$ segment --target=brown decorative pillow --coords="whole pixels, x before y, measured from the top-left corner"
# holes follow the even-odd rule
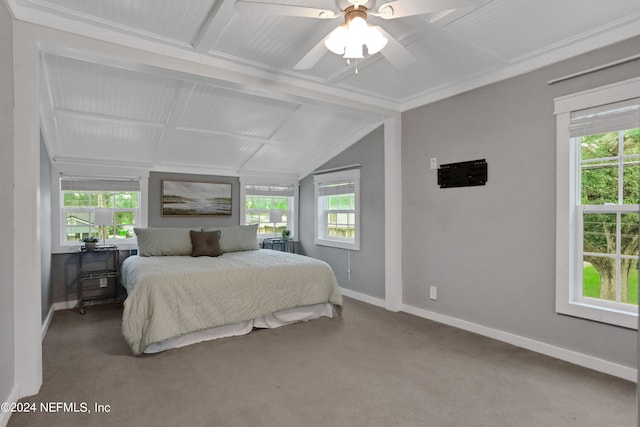
[[[190,230],[190,233],[192,245],[192,249],[191,256],[194,257],[205,256],[216,257],[222,254],[219,241],[221,233],[220,231],[203,232]]]

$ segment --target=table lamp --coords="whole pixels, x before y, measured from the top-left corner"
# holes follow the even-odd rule
[[[103,245],[106,245],[106,226],[112,225],[113,221],[113,214],[112,209],[108,208],[96,208],[94,215],[94,225],[98,226],[102,226],[102,234]]]
[[[277,223],[281,223],[282,221],[282,210],[276,210],[278,209],[274,210],[270,210],[269,213],[269,222],[273,223],[273,229],[274,235],[277,235]]]

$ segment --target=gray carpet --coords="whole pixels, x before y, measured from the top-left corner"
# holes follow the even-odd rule
[[[13,414],[8,426],[430,426],[435,427],[558,426],[635,426],[635,384],[404,313],[394,313],[346,298],[343,318],[322,319],[195,345],[150,356],[132,357],[120,334],[120,312],[111,305],[90,307],[84,317],[72,310],[56,312],[44,342],[44,381],[39,395],[20,401],[37,403],[38,412]],[[86,403],[91,413],[42,413],[39,409],[40,402],[63,402]],[[93,404],[111,405],[109,413],[95,413]]]

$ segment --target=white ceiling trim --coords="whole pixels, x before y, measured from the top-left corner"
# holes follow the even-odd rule
[[[52,160],[54,164],[52,169],[57,170],[68,168],[78,169],[87,168],[88,173],[95,171],[104,170],[106,174],[111,174],[115,171],[120,170],[138,171],[142,174],[148,175],[149,172],[161,172],[212,175],[233,176],[240,176],[240,171],[234,168],[210,167],[199,165],[184,164],[175,162],[154,165],[147,162],[128,162],[124,164],[118,161],[107,161],[74,157],[58,157]],[[271,172],[260,173],[260,175],[283,176],[291,176],[291,174],[275,174]]]
[[[78,119],[92,119],[99,122],[116,124],[121,125],[131,125],[164,129],[166,124],[151,121],[114,116],[102,114],[77,111],[56,107],[54,107],[53,112],[56,116]]]
[[[128,161],[125,163],[119,160],[98,159],[68,156],[55,156],[51,159],[53,163],[59,165],[88,166],[95,166],[115,168],[139,168],[145,170],[152,169],[154,165],[150,162]]]
[[[591,1],[595,9],[584,8],[574,16],[565,6],[579,7],[582,0],[567,0],[567,5],[549,9],[554,0],[528,0],[515,5],[508,0],[493,0],[485,7],[458,10],[437,20],[433,13],[384,23],[384,27],[416,57],[415,65],[396,71],[382,55],[372,55],[359,62],[362,78],[353,75],[353,67],[340,67],[340,56],[324,57],[311,71],[290,70],[290,63],[327,27],[259,15],[243,21],[235,10],[233,1],[211,0],[190,3],[195,7],[185,10],[175,3],[141,0],[141,4],[79,0],[5,0],[16,19],[13,30],[38,45],[45,73],[51,73],[51,82],[40,79],[53,93],[41,94],[42,132],[53,156],[99,157],[110,144],[118,150],[128,150],[127,143],[140,138],[129,158],[173,168],[196,168],[203,170],[245,170],[254,168],[307,173],[401,112],[544,67],[567,58],[640,35],[640,10],[636,4],[618,0],[612,8]],[[180,139],[190,143],[194,151],[202,154],[190,157],[179,145]],[[84,144],[94,134],[85,130],[96,125],[96,145]],[[278,0],[287,3],[313,4],[316,0]],[[549,22],[548,32],[540,33],[535,30]],[[61,57],[48,63],[48,55]],[[252,31],[246,32],[247,23],[251,23]],[[520,31],[524,39],[514,39]]]
[[[639,14],[631,15],[605,26],[594,28],[582,34],[545,47],[545,48],[530,52],[524,55],[512,58],[511,62],[519,62],[531,59],[537,60],[540,57],[550,52],[553,52],[558,49],[568,48],[568,54],[575,56],[586,52],[575,50],[584,40],[591,40],[584,48],[591,47],[590,51],[594,49],[594,44],[597,44],[599,38],[603,37],[606,41],[605,45],[621,41],[632,36],[637,35],[637,30],[640,25],[640,12]],[[617,38],[611,39],[611,33],[620,29],[623,38]],[[623,30],[628,27],[633,31],[628,34]],[[562,57],[566,57],[567,52]]]
[[[65,15],[70,19],[75,21],[76,19],[91,25],[99,25],[103,27],[111,27],[117,31],[124,33],[130,34],[136,37],[141,37],[162,42],[167,43],[184,48],[193,48],[193,44],[157,34],[148,32],[144,30],[127,26],[116,22],[107,20],[99,17],[85,14],[68,8],[53,6],[45,2],[34,0],[30,0],[31,3],[40,7],[43,13],[49,13],[48,10]],[[60,15],[51,15],[55,17]]]
[[[247,164],[249,164],[255,157],[260,155],[261,152],[265,150],[265,148],[266,144],[264,144],[261,146],[250,155],[242,164],[239,169],[241,171],[245,170]]]
[[[351,135],[351,137],[335,147],[331,150],[325,153],[314,161],[302,168],[298,179],[302,179],[327,162],[358,141],[360,140],[377,128],[384,124],[384,120],[379,123],[375,123],[368,126],[357,133]]]
[[[41,80],[46,80],[40,84],[47,88],[47,91],[39,90],[40,101],[39,110],[42,126],[41,132],[43,133],[44,140],[50,142],[47,146],[49,147],[49,158],[52,159],[54,155],[59,155],[60,151],[58,127],[53,113],[54,101],[51,82],[49,81],[50,73],[44,69],[41,75]],[[42,55],[41,58],[41,66],[46,69],[49,65],[44,61],[42,61]]]
[[[152,159],[154,164],[158,162],[158,158],[161,147],[171,141],[177,130],[177,124],[179,121],[185,106],[191,97],[196,86],[196,83],[180,82],[177,88],[171,105],[166,123],[165,129],[155,147],[154,150]]]
[[[297,174],[287,174],[270,172],[266,172],[259,174],[248,173],[241,170],[240,177],[241,186],[244,182],[245,184],[256,183],[274,185],[283,185],[298,184],[299,179]],[[266,182],[265,178],[271,180]]]
[[[194,174],[227,176],[238,177],[243,176],[270,177],[274,179],[280,178],[289,180],[292,179],[298,179],[299,175],[294,173],[289,173],[275,172],[272,170],[253,170],[237,168],[223,168],[217,167],[195,166],[190,164],[172,163],[164,163],[151,167],[150,171],[154,172],[177,173]]]
[[[544,49],[528,58],[518,58],[517,63],[500,70],[490,69],[481,77],[464,79],[434,90],[429,90],[404,99],[385,99],[345,87],[341,88],[324,86],[306,76],[304,80],[293,77],[295,73],[287,72],[287,77],[276,75],[271,71],[216,58],[175,46],[158,43],[159,38],[154,36],[155,40],[141,39],[132,35],[124,34],[109,29],[62,17],[43,11],[23,6],[23,2],[16,0],[5,0],[16,19],[76,34],[80,36],[108,40],[123,46],[169,56],[173,58],[215,68],[215,78],[240,83],[248,83],[247,78],[253,77],[251,84],[263,87],[271,86],[275,81],[282,82],[274,90],[332,103],[342,104],[354,108],[359,108],[367,111],[374,107],[380,112],[404,111],[479,87],[534,70],[560,60],[638,35],[638,16],[629,17],[627,23],[622,23],[617,29],[609,26],[594,30],[597,34],[592,35],[586,34],[581,40],[576,38],[562,42],[556,47]],[[203,30],[203,38],[207,36],[210,27]],[[220,10],[228,9],[228,6],[220,6]],[[206,74],[211,78],[211,69]]]
[[[426,91],[404,101],[399,107],[402,112],[457,95],[474,89],[533,71],[563,60],[637,36],[640,25],[640,16],[634,15],[614,28],[608,27],[603,27],[588,34],[561,42],[548,49],[542,49],[534,56],[523,57],[501,69],[484,72],[479,75],[448,84],[432,90]]]
[[[235,12],[233,7],[229,7],[229,5],[233,6],[232,2],[217,1],[204,23],[198,35],[197,40],[194,40],[193,47],[197,52],[205,53],[209,51],[209,48],[217,38],[226,28],[230,24],[231,18]]]
[[[288,77],[266,70],[227,61],[197,52],[163,44],[156,41],[138,38],[132,35],[120,33],[106,28],[93,26],[87,23],[70,19],[33,9],[20,7],[15,10],[18,21],[13,25],[27,25],[26,30],[32,33],[42,46],[59,44],[103,56],[122,58],[132,64],[138,63],[159,68],[183,72],[213,79],[255,87],[263,88],[270,93],[286,94],[362,110],[380,113],[391,113],[398,110],[399,105],[381,100],[377,98],[294,78]],[[11,2],[15,0],[5,0]]]
[[[42,51],[53,54],[83,60],[87,60],[100,64],[169,77],[184,81],[188,79],[210,86],[228,88],[253,95],[292,102],[329,107],[333,110],[342,110],[346,112],[356,110],[372,115],[372,124],[367,126],[365,130],[353,135],[347,135],[337,148],[321,159],[308,166],[300,165],[304,170],[312,170],[314,165],[323,163],[358,140],[383,122],[384,118],[391,114],[389,110],[326,94],[319,96],[309,96],[309,91],[299,89],[278,91],[282,83],[235,75],[232,81],[221,79],[221,75],[228,72],[188,62],[178,58],[159,57],[151,52],[141,52],[124,46],[112,45],[108,43],[83,37],[16,20],[15,26],[31,38],[37,41]],[[96,160],[77,157],[60,157],[59,152],[51,152],[52,161],[72,161],[84,164],[97,164]],[[161,165],[165,170],[184,171],[189,168],[183,164]],[[270,139],[258,141],[267,144],[291,144],[291,142]],[[172,131],[189,131],[205,133],[198,129],[186,129],[176,126]],[[153,163],[140,163],[133,161],[130,166],[140,166],[153,167]],[[211,168],[195,166],[200,172],[212,172]],[[244,136],[244,140],[253,141],[252,137]],[[255,85],[256,80],[264,84]]]
[[[175,162],[165,162],[153,166],[149,171],[158,172],[194,174],[209,175],[232,176],[236,177],[240,175],[240,171],[236,168],[213,167]]]
[[[255,143],[260,144],[287,146],[298,146],[310,145],[300,141],[291,141],[279,140],[272,137],[264,137],[252,135],[241,135],[229,132],[219,131],[207,129],[202,129],[177,126],[175,129],[176,133],[182,132],[205,136],[217,136],[224,137],[241,142]]]

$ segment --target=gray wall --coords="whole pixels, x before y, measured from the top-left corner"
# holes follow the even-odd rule
[[[78,269],[78,253],[65,253],[63,254],[53,254],[51,262],[52,301],[55,303],[69,301],[73,301],[77,299],[77,295],[76,291],[77,287]]]
[[[5,226],[3,243],[0,247],[0,326],[0,376],[0,401],[6,402],[14,386],[15,352],[14,289],[14,263],[13,244],[14,238],[13,225],[14,221],[13,204],[13,104],[13,50],[12,21],[4,2],[0,2],[0,201],[0,223]],[[4,417],[0,413],[0,420]]]
[[[226,176],[203,175],[151,172],[149,177],[148,216],[148,227],[209,227],[238,225],[240,222],[240,195],[239,178]],[[232,216],[190,217],[163,217],[161,214],[161,183],[163,179],[172,180],[228,183],[232,183]]]
[[[51,231],[52,226],[51,205],[51,193],[52,189],[51,180],[51,164],[46,147],[41,134],[40,151],[40,210],[39,208],[41,243],[41,292],[42,322],[44,322],[52,305],[51,264]]]
[[[357,164],[361,164],[361,210],[360,214],[361,228],[361,251],[350,251],[351,279],[347,276],[348,264],[348,250],[342,249],[314,245],[314,205],[314,193],[313,176],[309,176],[300,181],[300,239],[302,252],[312,257],[324,260],[332,266],[341,287],[374,297],[383,299],[385,295],[384,274],[385,251],[384,226],[384,128],[380,127],[317,169],[319,170],[327,169]]]
[[[413,306],[505,331],[631,367],[636,367],[637,340],[635,331],[556,314],[555,305],[556,126],[553,111],[556,97],[638,76],[638,62],[550,86],[547,81],[638,53],[640,38],[565,61],[530,73],[403,113],[402,120],[403,204],[403,245],[404,303]],[[429,160],[436,156],[439,164],[486,158],[488,165],[488,182],[486,186],[446,189],[438,189],[436,170],[429,170]],[[429,285],[438,286],[438,301],[428,299]]]

